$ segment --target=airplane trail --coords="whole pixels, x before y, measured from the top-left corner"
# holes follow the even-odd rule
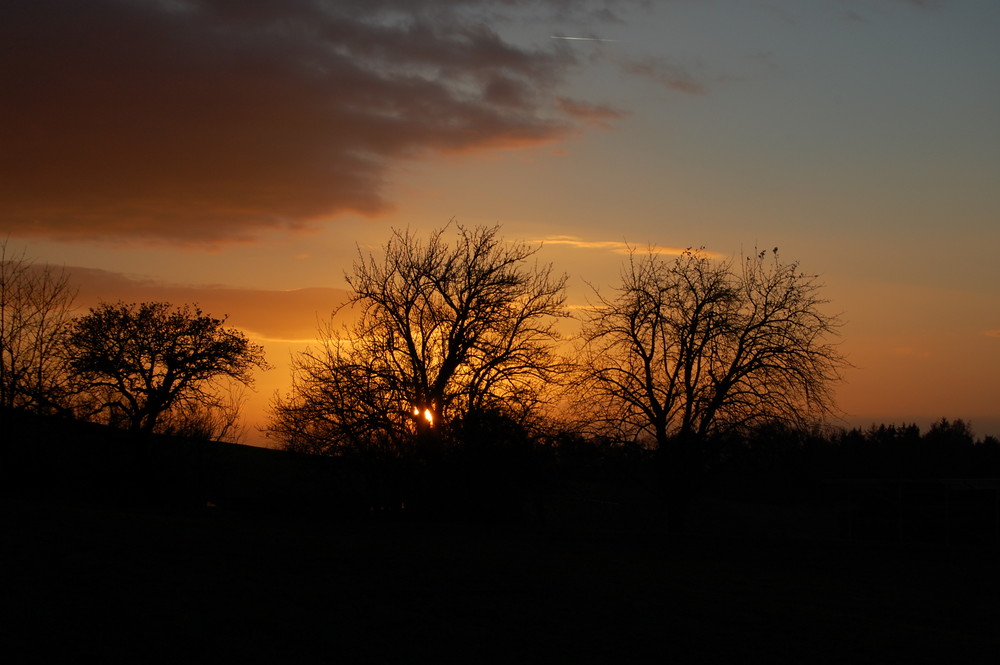
[[[589,37],[583,37],[565,36],[553,35],[549,38],[554,39],[586,41],[613,42],[620,41],[615,39],[609,39]]]

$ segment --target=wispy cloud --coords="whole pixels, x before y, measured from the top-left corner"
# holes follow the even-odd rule
[[[278,344],[282,345],[304,347],[317,346],[322,344],[323,340],[318,334],[305,338],[285,338],[269,336],[247,328],[241,328],[244,333],[251,339],[258,343],[265,344]]]
[[[904,3],[920,9],[939,9],[948,0],[902,0]]]
[[[676,92],[693,95],[704,95],[707,91],[703,83],[698,80],[688,71],[661,58],[650,57],[639,60],[620,58],[618,63],[624,72],[645,78]]]
[[[605,250],[620,254],[627,254],[636,249],[670,255],[680,255],[692,248],[650,244],[639,247],[623,241],[603,241],[585,240],[575,236],[565,235],[551,235],[531,241],[537,243],[542,243],[548,245],[564,245],[576,248]],[[722,258],[722,254],[702,249],[701,253],[711,258]]]
[[[844,16],[849,21],[857,23],[864,23],[868,20],[865,14],[866,11],[878,6],[878,3],[864,2],[860,2],[857,0],[852,0],[853,7],[849,6],[844,8]],[[889,0],[889,4],[905,5],[918,10],[926,10],[930,11],[942,9],[951,0]]]
[[[994,330],[989,330],[984,333],[987,336],[996,338],[1000,338],[1000,329],[996,329]]]
[[[373,216],[394,206],[383,187],[393,161],[432,153],[527,147],[559,140],[589,126],[601,126],[618,117],[612,109],[560,98],[558,90],[578,60],[572,49],[552,39],[536,47],[513,45],[490,26],[502,24],[504,13],[527,11],[528,5],[477,0],[339,0],[229,1],[217,0],[5,0],[0,28],[0,85],[4,96],[0,141],[0,218],[9,232],[72,238],[127,238],[196,244],[251,239],[267,231],[303,229],[346,211]],[[564,15],[578,11],[561,0],[548,0],[530,9]],[[590,21],[603,16],[580,9]]]
[[[611,121],[620,119],[626,115],[624,111],[604,105],[595,105],[565,98],[560,98],[557,103],[561,111],[585,124],[603,129],[610,128]]]

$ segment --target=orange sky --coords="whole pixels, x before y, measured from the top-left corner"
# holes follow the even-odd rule
[[[37,260],[74,268],[84,306],[100,299],[196,301],[262,341],[276,368],[263,377],[250,414],[257,424],[270,393],[288,386],[287,358],[340,300],[357,247],[378,248],[394,225],[429,231],[453,218],[470,225],[499,223],[510,240],[547,241],[540,256],[571,276],[571,303],[584,303],[587,283],[608,286],[616,276],[621,243],[670,247],[704,246],[722,256],[778,245],[784,258],[822,276],[831,310],[843,314],[843,349],[855,366],[837,394],[849,425],[965,417],[979,434],[1000,434],[1000,125],[1000,4],[989,0],[818,0],[814,2],[566,2],[244,0],[7,0],[0,11],[0,233]]]

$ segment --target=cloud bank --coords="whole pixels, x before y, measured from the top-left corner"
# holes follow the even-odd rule
[[[349,293],[344,289],[319,287],[283,291],[277,290],[248,289],[209,285],[203,286],[172,285],[150,279],[97,269],[78,267],[66,267],[72,285],[78,292],[76,303],[80,314],[102,302],[131,302],[164,301],[176,304],[196,304],[207,314],[218,317],[228,316],[227,324],[245,331],[259,341],[272,342],[305,342],[314,341],[321,326],[330,322],[333,311],[348,299]],[[339,323],[348,320],[351,312],[342,312],[335,322]]]
[[[573,50],[550,40],[535,47],[518,46],[502,38],[494,26],[507,25],[503,13],[529,8],[559,16],[576,11],[570,3],[464,0],[6,0],[0,10],[0,146],[0,219],[6,231],[67,239],[114,238],[190,243],[246,240],[272,230],[300,229],[347,211],[371,216],[392,207],[382,191],[392,161],[431,153],[523,147],[559,140],[586,126],[602,126],[617,117],[615,110],[567,98],[558,91],[576,61]]]

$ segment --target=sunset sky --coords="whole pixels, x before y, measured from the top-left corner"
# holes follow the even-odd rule
[[[1000,431],[1000,1],[984,0],[673,0],[578,2],[568,0],[3,0],[0,11],[0,236],[41,263],[65,266],[73,273],[83,308],[102,300],[197,302],[264,343],[275,368],[260,378],[247,415],[256,426],[272,393],[288,388],[288,353],[301,349],[344,294],[344,276],[358,250],[378,249],[394,226],[428,231],[454,219],[466,225],[501,223],[505,238],[544,244],[539,256],[570,275],[570,303],[585,304],[589,283],[607,289],[616,278],[625,243],[673,250],[696,245],[728,257],[778,245],[782,257],[821,277],[830,309],[844,318],[842,350],[854,365],[837,391],[845,425],[964,418],[980,436]]]

